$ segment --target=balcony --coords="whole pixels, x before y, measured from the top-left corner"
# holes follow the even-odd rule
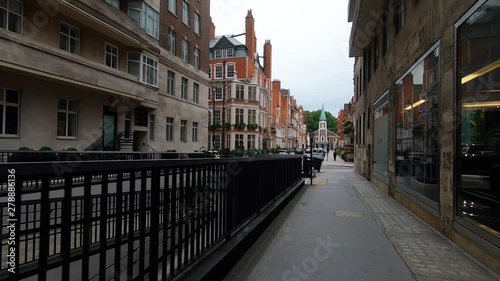
[[[59,12],[66,15],[99,32],[123,44],[134,48],[145,49],[149,46],[157,49],[156,53],[159,53],[159,45],[157,40],[147,34],[138,24],[122,11],[114,8],[102,1],[88,0],[56,0],[59,5]]]
[[[138,81],[137,77],[121,71],[110,68],[102,64],[96,63],[84,58],[47,45],[34,40],[29,37],[10,32],[0,29],[0,68],[10,72],[16,72],[22,75],[36,76],[43,79],[61,82],[75,86],[87,88],[91,90],[134,99],[142,105],[154,108],[157,106],[157,89],[149,87]]]

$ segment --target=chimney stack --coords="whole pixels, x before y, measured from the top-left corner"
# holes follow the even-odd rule
[[[209,32],[210,40],[215,39],[215,30],[216,28],[213,22],[214,21],[210,21],[210,26],[209,30],[210,28]]]
[[[272,71],[272,47],[271,42],[270,40],[266,40],[264,46],[264,72],[267,78],[270,79],[271,79]]]
[[[254,57],[256,50],[256,38],[255,31],[254,27],[255,23],[252,13],[252,10],[248,10],[248,13],[246,17],[245,31],[246,35],[246,40],[245,44],[248,49],[249,56],[252,62],[254,61]]]

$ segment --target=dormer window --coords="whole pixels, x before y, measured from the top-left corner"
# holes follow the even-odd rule
[[[222,58],[234,57],[234,49],[230,48],[226,49],[218,49],[214,50],[214,57],[215,59]]]

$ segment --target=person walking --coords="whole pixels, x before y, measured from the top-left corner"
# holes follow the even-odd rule
[[[333,154],[334,158],[334,162],[335,160],[336,162],[337,152],[335,149]]]

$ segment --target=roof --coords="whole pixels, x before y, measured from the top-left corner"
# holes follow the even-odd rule
[[[211,40],[209,44],[209,48],[211,48],[215,47],[220,40],[221,39],[224,37],[226,39],[232,44],[235,46],[244,46],[244,44],[240,42],[236,39],[231,36],[233,35],[225,35],[221,36],[217,36],[213,39]]]
[[[324,104],[323,103],[322,108],[320,118],[321,121],[325,121],[327,120],[324,108]]]

